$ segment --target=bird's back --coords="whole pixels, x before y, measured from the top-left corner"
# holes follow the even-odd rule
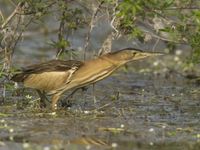
[[[79,67],[83,65],[83,62],[74,60],[63,61],[61,60],[53,60],[43,63],[32,65],[22,69],[21,72],[13,76],[11,80],[15,81],[16,82],[23,82],[25,86],[41,90],[48,91],[55,90],[55,89],[60,87],[64,84],[70,80],[71,76]]]

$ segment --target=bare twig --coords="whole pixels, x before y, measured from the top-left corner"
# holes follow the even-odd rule
[[[15,14],[22,15],[30,15],[35,14],[38,12],[31,10],[25,8],[24,11],[20,11]],[[58,2],[53,2],[43,7],[43,9],[47,9],[51,7],[57,3]],[[60,10],[59,9],[59,11],[60,11]]]
[[[32,18],[27,22],[29,23],[25,24],[24,28],[21,33],[20,33],[15,41],[13,48],[14,50],[18,42],[22,36],[23,32],[28,26],[32,21],[34,19]],[[13,56],[14,51],[13,49],[11,56],[12,54]]]
[[[155,49],[157,46],[160,40],[161,39],[157,39],[156,42],[153,47],[152,50],[155,51]]]
[[[16,7],[16,2],[15,4],[12,0],[8,0],[11,4],[12,5],[15,7]]]
[[[111,52],[112,45],[113,31],[107,36],[107,37],[103,43],[101,48],[98,53],[98,56]],[[116,24],[115,20],[116,22],[116,15],[118,12],[116,10],[118,6],[118,0],[115,0],[115,5],[112,11],[113,11],[112,14],[112,19],[110,23],[110,25],[113,29],[115,32],[117,37],[119,34],[119,32],[115,26]]]
[[[0,48],[0,53],[5,52],[3,51],[5,50]]]
[[[4,16],[1,10],[0,11],[0,15],[4,23],[5,19]]]
[[[161,11],[166,10],[179,10],[177,11],[184,10],[199,10],[200,8],[200,7],[195,6],[197,7],[194,6],[192,7],[175,7],[163,8],[165,9],[161,8],[163,9],[158,9],[158,8],[154,10],[163,10]]]
[[[110,24],[111,26],[118,35],[119,32],[115,26],[114,25],[114,21],[115,23],[116,16],[114,16],[111,21]]]
[[[108,103],[107,103],[99,107],[94,109],[95,110],[90,110],[93,111],[100,111],[101,109],[105,109],[104,108],[109,106],[114,103],[113,101]]]
[[[111,26],[117,34],[118,36],[119,31],[117,29],[114,24],[116,17],[116,13],[117,15],[116,9],[118,6],[118,0],[116,0],[115,3],[115,7],[113,9],[113,14],[112,15],[113,17],[110,23]]]
[[[177,41],[165,38],[155,34],[155,33],[145,30],[142,31],[145,32],[149,34],[153,37],[160,40],[168,42],[171,42],[177,44],[188,44],[186,42],[182,41]]]
[[[14,31],[9,27],[5,29],[4,29],[11,21],[17,14],[17,12],[20,12],[24,4],[23,2],[20,2],[16,7],[9,17],[6,19],[5,20],[3,24],[2,23],[1,27],[3,30],[4,34],[2,42],[5,44],[4,51],[4,57],[5,57],[4,61],[3,70],[4,70],[8,73],[10,69],[11,64],[11,60],[13,52],[13,45],[16,45],[14,44],[18,42],[16,40],[17,34],[17,30],[20,22],[20,18],[21,18],[19,15],[19,19],[16,26],[15,27]]]
[[[2,29],[5,28],[5,27],[12,19],[18,12],[24,4],[24,2],[19,2],[21,3],[18,3],[17,7],[15,9],[11,14],[4,22],[1,26]]]
[[[2,29],[5,28],[5,27],[12,19],[16,14],[16,13],[18,9],[16,8],[13,12],[4,22],[1,26]]]
[[[63,38],[63,34],[65,22],[64,18],[65,12],[63,11],[61,18],[60,24],[59,27],[58,35],[58,39],[60,42]],[[62,48],[58,48],[56,56],[56,58],[57,60],[59,56],[63,53],[64,49],[63,46]]]
[[[86,36],[86,42],[84,48],[84,61],[86,58],[86,51],[89,45],[90,37],[90,35],[94,27],[94,21],[101,7],[104,2],[103,0],[94,11],[89,25],[89,29]]]
[[[111,52],[112,42],[112,33],[109,33],[107,37],[103,43],[101,48],[99,49],[98,56]]]

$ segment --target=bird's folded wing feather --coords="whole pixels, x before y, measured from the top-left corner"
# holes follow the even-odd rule
[[[22,68],[21,72],[15,75],[10,79],[17,82],[23,82],[29,75],[34,74],[40,74],[46,72],[64,72],[72,70],[70,69],[74,70],[75,69],[73,68],[78,68],[76,70],[83,65],[83,62],[75,60],[61,61],[63,60],[53,60],[46,62],[29,66]]]
[[[58,72],[61,71],[66,71],[72,69],[74,67],[75,67],[79,68],[83,63],[83,62],[75,60],[69,60],[65,61],[59,60],[53,60],[46,62],[42,63],[29,66],[25,68],[22,68],[22,72],[25,73],[31,74],[32,73],[36,74],[39,73],[45,72],[58,71]]]

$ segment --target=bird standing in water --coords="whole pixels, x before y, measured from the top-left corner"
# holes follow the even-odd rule
[[[65,61],[59,60],[53,60],[46,62],[25,67],[20,73],[14,75],[11,79],[16,82],[23,82],[24,86],[36,89],[38,91],[41,101],[45,99],[44,93],[52,95],[51,101],[52,105],[51,106],[54,111],[57,107],[57,102],[63,93],[68,90],[73,90],[78,89],[97,82],[109,76],[117,69],[121,66],[131,61],[139,60],[149,56],[161,55],[161,53],[145,52],[138,49],[128,48],[117,51],[109,53],[98,57],[94,59],[85,61],[85,62],[74,60],[69,60]]]

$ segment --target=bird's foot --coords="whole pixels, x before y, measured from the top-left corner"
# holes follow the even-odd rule
[[[65,100],[67,101],[61,101],[61,107],[66,108],[68,108],[72,106],[73,104],[74,103],[70,100]]]

